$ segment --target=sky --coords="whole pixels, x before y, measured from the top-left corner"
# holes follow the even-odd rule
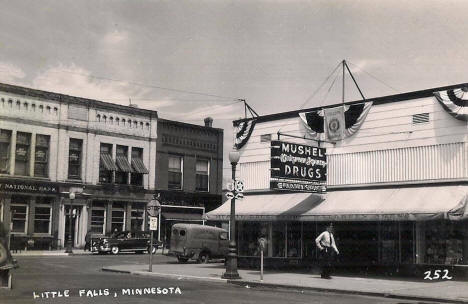
[[[213,127],[224,128],[225,171],[229,174],[227,152],[233,149],[232,121],[244,117],[243,99],[261,115],[339,103],[342,97],[340,67],[332,73],[342,60],[346,60],[365,97],[370,98],[467,82],[468,50],[468,1],[432,0],[380,0],[270,1],[248,0],[233,1],[215,0],[208,1],[88,0],[0,0],[0,82],[127,105],[131,102],[139,107],[158,111],[159,117],[203,125],[203,118],[210,116],[214,119]],[[359,100],[360,96],[347,75],[345,79],[345,101]]]

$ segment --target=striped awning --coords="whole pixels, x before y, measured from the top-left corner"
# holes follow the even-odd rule
[[[102,153],[100,156],[101,165],[107,170],[110,171],[114,171],[118,170],[118,168],[114,162],[111,155],[107,153]]]
[[[127,159],[127,157],[123,156],[116,156],[116,161],[117,165],[121,172],[125,172],[130,173],[134,172],[134,171],[131,166]]]
[[[136,173],[147,174],[149,173],[148,169],[145,166],[142,160],[143,159],[137,158],[132,158],[132,166],[134,170]]]

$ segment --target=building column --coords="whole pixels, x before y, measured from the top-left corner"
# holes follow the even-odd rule
[[[11,134],[11,139],[10,154],[9,173],[10,175],[14,175],[15,161],[16,153],[16,143],[17,131],[15,130],[13,130]]]
[[[35,209],[35,197],[33,196],[29,196],[29,201],[28,216],[27,214],[28,221],[27,234],[28,236],[32,236],[34,232],[34,227]]]
[[[105,221],[106,225],[105,232],[106,234],[112,232],[111,230],[112,226],[112,201],[107,201],[106,208],[106,217]]]
[[[125,226],[124,224],[126,230],[132,230],[131,223],[131,218],[132,202],[127,202],[127,204],[125,206]]]

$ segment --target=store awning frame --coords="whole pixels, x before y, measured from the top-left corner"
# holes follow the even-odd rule
[[[106,170],[111,171],[118,171],[118,167],[117,166],[114,162],[111,155],[107,153],[101,153],[100,156],[100,160],[102,165]]]
[[[190,213],[186,213],[168,212],[162,212],[161,214],[164,218],[166,220],[185,221],[203,222],[203,216],[202,214]]]
[[[116,163],[121,172],[131,173],[134,172],[129,162],[128,161],[127,157],[118,155],[116,157]]]
[[[144,174],[148,174],[149,172],[149,171],[144,164],[142,159],[140,158],[132,158],[131,162],[133,168],[136,173]]]
[[[333,221],[423,221],[441,219],[455,220],[468,219],[468,186],[458,185],[415,187],[403,187],[372,189],[364,189],[332,191],[322,195],[303,193],[279,193],[255,195],[245,195],[243,201],[236,200],[236,219],[248,221],[261,220]],[[205,220],[230,220],[230,202],[229,200],[219,208],[205,214]],[[283,200],[283,205],[277,204]]]

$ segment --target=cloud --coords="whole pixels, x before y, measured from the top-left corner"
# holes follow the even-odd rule
[[[110,46],[114,46],[120,44],[126,43],[128,40],[128,33],[124,31],[121,31],[115,30],[113,31],[108,33],[104,36],[102,41],[103,41],[104,44]]]
[[[353,62],[350,68],[353,74],[360,74],[364,72],[364,71],[368,72],[375,67],[382,67],[386,65],[386,61],[385,60],[371,59],[364,59],[360,60],[355,63]],[[356,68],[358,69],[353,69]]]
[[[67,66],[61,64],[57,66],[49,68],[35,77],[32,82],[32,87],[39,89],[70,95],[105,101],[119,104],[128,105],[131,98],[133,104],[141,106],[139,107],[157,110],[158,107],[170,106],[173,103],[169,100],[162,100],[145,98],[151,90],[141,86],[137,86],[121,81],[116,81],[108,79],[103,79],[93,75],[87,70],[74,64]]]
[[[26,75],[22,69],[10,63],[4,62],[0,62],[0,82],[9,83],[15,83],[22,82],[19,80],[24,79]]]
[[[165,112],[164,114],[172,119],[176,119],[186,121],[202,120],[209,116],[219,120],[233,120],[238,118],[240,111],[240,105],[239,101],[234,103],[227,104],[218,104],[200,107],[193,110],[181,113],[180,111],[176,112]]]

